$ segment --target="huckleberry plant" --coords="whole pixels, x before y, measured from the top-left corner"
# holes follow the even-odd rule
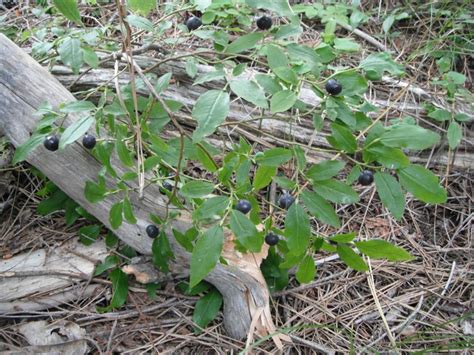
[[[301,4],[292,9],[287,1],[239,1],[239,7],[232,7],[230,1],[214,2],[189,2],[183,10],[176,4],[165,9],[161,19],[153,22],[146,17],[150,11],[135,5],[122,20],[129,28],[121,27],[123,38],[140,32],[146,42],[163,45],[192,41],[208,49],[168,54],[166,60],[184,60],[187,79],[202,87],[212,81],[211,87],[200,94],[192,105],[169,98],[165,91],[172,85],[175,74],[170,72],[157,76],[152,69],[121,88],[120,97],[102,86],[95,91],[100,97],[97,103],[85,100],[68,103],[55,107],[46,104],[38,111],[42,116],[37,129],[28,141],[16,151],[15,161],[21,161],[42,142],[47,150],[65,149],[79,139],[104,166],[96,180],[86,182],[85,193],[87,200],[94,203],[115,195],[121,198],[111,208],[109,221],[113,230],[125,223],[137,223],[129,197],[133,192],[124,181],[138,180],[142,171],[146,174],[146,184],[156,184],[169,203],[179,210],[191,212],[193,226],[185,233],[173,230],[173,237],[164,233],[179,214],[166,213],[161,219],[151,215],[145,233],[153,239],[153,261],[163,272],[168,270],[168,261],[173,258],[168,238],[174,237],[181,246],[192,253],[189,288],[197,287],[221,258],[224,229],[229,228],[235,236],[234,247],[241,252],[260,252],[265,243],[272,248],[262,268],[268,281],[280,288],[286,286],[288,269],[297,266],[297,281],[308,283],[316,271],[311,253],[321,250],[338,253],[342,261],[355,270],[364,271],[368,269],[362,256],[393,261],[408,261],[413,257],[403,249],[379,238],[362,240],[354,233],[340,234],[341,222],[334,206],[353,204],[359,201],[358,184],[374,188],[386,209],[398,220],[403,217],[407,193],[426,203],[438,204],[446,201],[447,195],[434,174],[423,166],[411,163],[405,152],[423,150],[438,144],[439,134],[422,127],[409,117],[383,124],[381,112],[364,98],[371,80],[380,80],[382,75],[403,76],[404,68],[387,53],[369,54],[356,66],[343,68],[336,65],[338,58],[359,49],[352,39],[338,40],[336,32],[327,27],[323,42],[310,46],[297,40],[304,29],[297,14],[303,15],[317,5]],[[269,118],[296,127],[302,119],[312,123],[317,134],[325,128],[327,145],[323,148],[308,145],[294,137],[291,145],[281,140],[272,140],[276,147],[266,148],[241,136],[235,143],[222,136],[228,149],[224,152],[211,144],[208,138],[232,126],[242,125],[240,132],[250,125],[272,135],[262,123]],[[77,72],[91,55],[83,44],[81,29],[51,43],[61,49],[57,59]],[[242,123],[227,119],[237,105],[244,106],[249,115]],[[324,236],[315,233],[313,220],[334,227],[334,235]],[[333,157],[313,164],[307,162],[307,155],[322,151]],[[84,57],[84,61],[71,63],[67,51],[72,46]],[[178,118],[185,117],[197,127],[190,133],[182,130]],[[120,175],[111,163],[111,155],[116,155],[127,172]],[[162,34],[177,23],[180,41]],[[187,169],[198,165],[206,179],[198,179]],[[272,184],[276,190],[276,202],[263,197]],[[70,114],[81,117],[64,128],[63,123]],[[110,45],[104,36],[95,43],[96,49]],[[116,186],[105,186],[105,175],[116,180]],[[185,21],[180,10],[196,13]],[[197,63],[214,67],[201,73]],[[177,131],[178,137],[162,134],[168,130]],[[352,171],[345,181],[341,173],[344,169]],[[200,262],[192,262],[201,253],[207,254]],[[136,87],[146,93],[137,99]],[[204,55],[205,51],[212,51],[214,58]],[[64,48],[64,42],[78,39]],[[74,11],[63,13],[70,19]],[[154,92],[149,90],[148,82],[153,84]],[[272,21],[278,17],[286,21]]]

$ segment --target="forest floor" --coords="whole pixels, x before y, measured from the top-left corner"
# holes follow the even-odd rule
[[[451,352],[469,353],[474,348],[474,278],[473,167],[449,168],[437,162],[435,153],[427,164],[439,174],[449,196],[446,204],[433,206],[408,199],[404,217],[396,222],[381,204],[373,187],[357,188],[362,200],[355,205],[338,207],[343,227],[341,231],[356,231],[370,237],[380,237],[404,248],[416,257],[412,262],[398,263],[371,261],[372,272],[367,274],[350,270],[339,260],[322,251],[314,255],[318,267],[315,281],[301,286],[292,278],[287,288],[272,294],[271,307],[277,328],[291,334],[293,344],[286,344],[283,353],[315,353],[321,344],[340,353],[362,353],[383,352],[392,348],[391,341],[403,352]],[[229,338],[224,331],[221,314],[203,332],[196,334],[193,330],[192,314],[197,297],[184,295],[177,286],[184,279],[171,279],[161,284],[153,300],[142,285],[132,283],[126,305],[117,311],[102,314],[96,313],[96,306],[105,306],[110,298],[110,281],[99,276],[85,282],[77,282],[77,288],[96,284],[94,294],[51,309],[23,314],[13,314],[0,317],[0,350],[27,346],[25,339],[18,332],[17,326],[24,321],[45,320],[52,322],[67,320],[85,329],[93,353],[117,352],[124,353],[148,352],[171,353],[237,353],[250,346],[258,353],[274,352],[275,347],[270,338],[249,344]],[[0,171],[0,254],[4,259],[41,249],[53,249],[78,236],[78,230],[88,222],[80,218],[73,226],[67,226],[62,212],[45,216],[38,214],[36,209],[42,198],[37,195],[44,186],[44,181],[35,169],[23,164],[15,167],[5,166]],[[377,9],[377,5],[365,5],[364,12],[374,14],[370,21],[359,29],[390,51],[398,54],[397,60],[407,66],[408,75],[404,80],[414,83],[433,95],[439,95],[432,83],[432,67],[435,60],[422,52],[435,36],[438,28],[422,13],[416,13],[406,20],[394,24],[392,29],[398,36],[384,36],[381,27],[383,15],[395,12],[396,6]],[[321,25],[318,21],[306,22],[302,41],[308,44],[320,42]],[[459,58],[456,68],[466,76],[472,93],[473,52]],[[381,50],[361,37],[341,29],[344,36],[352,36],[361,46],[363,55]],[[473,154],[472,121],[466,124],[467,134],[458,151]],[[370,94],[389,101],[394,94],[381,85],[372,85]],[[387,111],[387,119],[403,115],[403,109]],[[320,224],[315,231],[325,235],[334,231]],[[415,99],[407,92],[400,102],[412,103]],[[359,60],[357,56],[344,58],[349,65]],[[6,143],[2,142],[4,155],[9,153]],[[16,19],[17,26],[23,26],[25,19]],[[376,299],[370,285],[371,281],[376,291]],[[443,44],[433,43],[438,50]],[[156,308],[163,302],[167,307]],[[398,11],[410,10],[409,6]]]

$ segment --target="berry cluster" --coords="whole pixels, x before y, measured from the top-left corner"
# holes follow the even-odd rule
[[[256,20],[256,23],[257,27],[261,30],[268,30],[272,27],[273,23],[273,21],[271,17],[265,15],[260,17]],[[197,29],[202,26],[202,21],[199,17],[195,16],[191,16],[193,17],[189,17],[186,21],[185,24],[189,31],[193,31]]]
[[[44,139],[43,144],[46,149],[50,151],[54,151],[58,150],[60,140],[58,136],[54,134],[48,136]],[[86,133],[83,138],[82,143],[85,149],[92,149],[94,148],[96,144],[96,140],[95,136]]]

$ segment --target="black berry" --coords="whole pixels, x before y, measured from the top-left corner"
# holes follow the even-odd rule
[[[262,30],[269,30],[272,26],[272,18],[264,15],[258,19],[257,19],[256,23],[258,28]]]
[[[166,190],[171,191],[173,190],[173,185],[167,181],[165,181],[164,183],[163,181],[163,186]]]
[[[59,138],[55,135],[49,135],[51,136],[47,136],[43,142],[44,147],[48,150],[52,151],[56,151],[58,149],[59,143]]]
[[[152,224],[151,224],[146,227],[146,231],[147,235],[151,238],[156,238],[159,234],[159,228],[156,226]]]
[[[192,31],[198,29],[202,24],[202,23],[201,19],[195,16],[191,16],[186,22],[186,25],[189,31]]]
[[[342,89],[342,85],[334,79],[329,79],[331,80],[328,80],[325,87],[327,92],[331,95],[337,95],[341,93]]]
[[[18,5],[18,1],[16,0],[5,0],[3,1],[3,5],[6,9],[10,9]],[[1,5],[1,1],[0,3]]]
[[[279,241],[279,236],[272,232],[269,232],[265,237],[265,243],[269,245],[269,246],[273,246],[277,244]]]
[[[91,135],[86,133],[83,138],[82,143],[84,147],[88,149],[92,149],[94,148],[96,144],[96,140],[95,136]]]
[[[236,205],[236,209],[244,214],[247,214],[251,209],[251,204],[248,200],[242,199],[243,200],[239,200]]]
[[[288,193],[284,193],[279,199],[278,203],[281,209],[288,209],[294,202],[295,200],[293,196]]]
[[[364,170],[359,176],[358,181],[361,185],[366,186],[367,186],[373,183],[374,179],[374,177],[372,171],[368,170]]]

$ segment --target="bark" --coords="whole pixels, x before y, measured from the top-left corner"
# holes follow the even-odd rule
[[[0,119],[0,129],[14,146],[18,146],[27,140],[34,129],[38,118],[34,113],[42,102],[47,101],[55,107],[62,103],[76,100],[74,96],[49,73],[18,47],[4,36],[0,35]],[[224,256],[229,262],[228,266],[219,263],[206,279],[220,291],[224,299],[224,324],[229,336],[240,339],[252,334],[264,335],[275,330],[270,314],[269,303],[269,294],[258,266],[268,250],[264,247],[260,255],[249,255],[248,261],[233,252],[233,248],[228,246],[224,252]],[[40,170],[61,189],[110,229],[109,210],[114,203],[121,200],[121,196],[113,196],[95,204],[89,203],[84,196],[85,181],[95,181],[102,166],[81,144],[75,142],[62,151],[50,152],[41,146],[36,149],[28,156],[27,161]],[[151,185],[146,188],[142,200],[132,190],[137,187],[132,183],[128,183],[131,189],[130,198],[138,222],[134,225],[126,223],[114,231],[121,240],[143,254],[151,255],[152,240],[146,236],[145,229],[150,222],[149,215],[153,214],[164,218],[167,197],[160,194],[158,186]],[[171,266],[172,272],[180,274],[189,267],[190,255],[174,241],[171,231],[166,230],[176,258]],[[171,226],[182,233],[192,226],[191,216],[185,211],[180,211],[180,215]],[[66,127],[81,116],[73,114],[69,116],[65,123]],[[126,170],[116,161],[114,167],[120,176]],[[107,179],[107,186],[114,186],[112,179]],[[278,337],[274,337],[275,341],[281,345]],[[228,243],[232,236],[227,232]]]

